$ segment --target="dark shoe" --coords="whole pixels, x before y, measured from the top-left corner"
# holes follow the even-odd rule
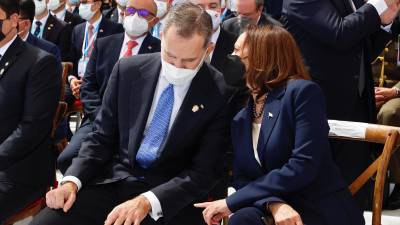
[[[393,210],[400,209],[400,184],[396,184],[396,185],[388,200],[387,205],[383,208],[389,210]]]

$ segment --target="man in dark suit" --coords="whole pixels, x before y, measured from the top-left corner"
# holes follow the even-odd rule
[[[271,15],[274,19],[279,20],[281,16],[283,0],[264,0],[264,13]]]
[[[168,15],[162,38],[162,53],[146,54],[120,60],[116,65],[111,75],[103,100],[103,104],[95,121],[93,130],[83,144],[78,156],[67,171],[61,186],[47,194],[48,207],[33,219],[32,225],[63,224],[134,224],[155,224],[192,225],[203,224],[201,212],[194,208],[192,204],[198,199],[206,197],[220,175],[220,158],[227,142],[230,123],[226,113],[232,92],[228,89],[221,74],[203,62],[213,48],[209,41],[211,37],[212,27],[210,17],[199,7],[188,2],[174,8]]]
[[[30,31],[34,17],[35,11],[35,5],[33,0],[20,0],[19,9],[19,16],[18,33],[20,38],[28,43],[54,55],[59,63],[61,69],[61,55],[60,51],[56,45],[50,42],[43,39],[39,39],[31,34]]]
[[[119,24],[110,21],[104,18],[101,13],[101,6],[102,2],[98,0],[90,0],[84,3],[81,3],[81,7],[87,7],[89,11],[88,15],[81,15],[87,21],[78,25],[73,29],[72,36],[72,45],[71,49],[72,61],[74,66],[73,70],[73,74],[68,77],[68,84],[66,88],[66,101],[70,106],[77,99],[79,99],[79,88],[88,62],[94,46],[95,40],[98,38],[105,37],[110,35],[124,32],[123,27]]]
[[[49,12],[47,8],[47,4],[50,0],[34,0],[35,6],[36,8],[35,13],[35,17],[32,24],[31,33],[36,37],[44,39],[53,43],[57,45],[61,53],[62,61],[71,61],[70,51],[71,37],[67,34],[71,33],[71,26],[69,26],[63,22],[57,19],[52,15]]]
[[[77,25],[81,23],[86,22],[78,15],[80,14],[72,14],[74,13],[68,11],[66,7],[66,1],[68,0],[49,0],[48,7],[50,11],[51,15],[71,26],[71,30],[72,29]]]
[[[80,0],[67,0],[66,5],[66,7],[67,11],[75,15],[79,15],[79,10]]]
[[[53,117],[59,100],[61,80],[60,76],[61,72],[57,66],[55,57],[46,52],[25,43],[17,36],[18,14],[18,1],[12,0],[0,0],[0,20],[4,21],[1,26],[0,51],[1,56],[0,63],[0,182],[0,224],[4,224],[5,220],[39,197],[43,195],[54,179],[54,160],[53,143],[50,137]]]
[[[127,0],[115,0],[116,6],[104,10],[103,13],[104,17],[108,19],[113,22],[122,24],[123,23],[124,15],[126,4],[129,1]]]
[[[381,26],[392,22],[398,12],[396,5],[399,1],[395,1],[388,7],[384,0],[365,2],[361,0],[349,1],[345,0],[321,1],[289,0],[284,2],[282,19],[285,26],[294,36],[298,43],[313,80],[321,86],[327,100],[327,114],[330,119],[375,123],[376,119],[374,96],[374,87],[370,64],[383,49],[386,44],[391,38],[391,34],[385,30]],[[371,152],[368,144],[351,142],[331,142],[334,158],[347,182],[351,183],[368,165],[371,161]],[[364,205],[367,189],[358,194],[359,204]]]
[[[142,34],[136,36],[129,34],[137,28],[135,21],[126,23],[127,28],[125,32],[98,39],[96,43],[92,54],[89,61],[87,69],[83,78],[83,82],[80,88],[80,99],[84,106],[85,116],[81,126],[75,134],[68,145],[60,155],[57,161],[58,168],[64,173],[71,164],[72,159],[76,157],[83,141],[93,129],[93,122],[97,116],[110,75],[115,64],[119,59],[133,56],[134,55],[158,52],[160,51],[160,40],[152,36],[149,32],[156,21],[153,16],[145,17],[148,22],[147,30]],[[156,10],[154,1],[149,0],[128,1],[127,9],[134,8],[138,8],[144,10],[148,10],[154,14]],[[126,18],[129,20],[135,15],[128,15]],[[144,32],[139,30],[139,33]]]
[[[263,13],[264,1],[262,0],[249,0],[245,1],[238,1],[237,6],[237,12],[238,16],[227,20],[223,24],[222,28],[238,37],[244,30],[248,24],[253,24],[262,25],[269,24],[280,25],[280,22],[274,19],[269,15]]]

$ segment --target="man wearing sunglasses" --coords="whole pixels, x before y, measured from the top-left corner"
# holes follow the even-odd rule
[[[172,9],[167,17],[161,40],[161,53],[145,54],[122,59],[115,65],[103,98],[103,103],[94,123],[94,128],[82,145],[78,157],[74,159],[59,187],[47,193],[46,201],[48,206],[35,217],[31,225],[139,225],[203,225],[201,211],[192,206],[197,199],[207,198],[209,192],[222,174],[220,160],[229,139],[229,117],[227,112],[232,92],[225,83],[221,74],[203,61],[213,49],[211,42],[212,26],[210,16],[198,6],[190,3],[184,3]]]
[[[115,64],[119,59],[133,56],[134,55],[158,52],[160,51],[160,40],[152,36],[149,31],[157,20],[154,16],[156,13],[156,7],[153,0],[129,0],[127,4],[125,22],[124,21],[125,32],[98,39],[96,42],[85,73],[80,91],[81,102],[83,103],[85,114],[81,127],[77,131],[72,138],[69,144],[59,156],[57,164],[59,169],[64,173],[71,164],[73,159],[77,156],[82,143],[89,133],[93,128],[93,123],[101,106],[102,99],[108,82],[109,77]]]
[[[93,50],[94,44],[97,38],[105,37],[113,34],[125,32],[124,31],[123,27],[119,24],[109,21],[102,16],[101,10],[102,0],[81,0],[81,3],[79,7],[79,13],[86,22],[78,25],[73,29],[72,36],[72,50],[71,52],[73,64],[73,74],[68,77],[69,86],[67,85],[65,99],[69,105],[73,104],[76,99],[79,99],[80,94],[79,89],[91,54]]]
[[[19,2],[14,0],[0,0],[0,224],[4,224],[6,220],[30,203],[42,196],[54,181],[54,154],[53,142],[50,136],[53,120],[60,96],[61,76],[61,71],[54,56],[21,40],[16,33],[19,19]]]

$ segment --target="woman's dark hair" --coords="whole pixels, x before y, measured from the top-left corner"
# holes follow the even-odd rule
[[[294,39],[290,33],[282,27],[273,25],[268,25],[266,26],[249,26],[246,31],[245,41],[243,47],[248,49],[248,60],[249,64],[245,75],[247,83],[253,94],[260,96],[266,93],[270,89],[286,84],[287,80],[298,79],[310,79],[309,74],[304,65],[300,51]]]

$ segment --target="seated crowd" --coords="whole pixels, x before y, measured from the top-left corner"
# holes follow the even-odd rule
[[[185,225],[218,224],[229,216],[229,225],[323,225],[365,225],[363,212],[368,206],[372,188],[369,183],[353,197],[347,186],[370,165],[375,147],[364,143],[328,140],[330,119],[383,124],[400,126],[400,86],[375,88],[370,64],[400,32],[400,1],[370,0],[332,0],[335,4],[323,1],[288,0],[278,6],[270,0],[119,0],[113,1],[91,0],[0,0],[0,224],[8,225],[7,221],[35,200],[45,197],[46,205],[31,221],[30,225],[140,225]],[[390,175],[395,186],[386,206],[389,210],[400,208],[400,152],[392,156]],[[68,115],[58,118],[62,102],[70,107],[81,104],[83,117],[75,132],[71,132]],[[56,186],[56,170],[63,175]],[[60,150],[57,144],[63,140],[68,144]],[[72,64],[71,71],[63,71],[67,62]],[[233,187],[236,191],[228,196],[227,187]]]

